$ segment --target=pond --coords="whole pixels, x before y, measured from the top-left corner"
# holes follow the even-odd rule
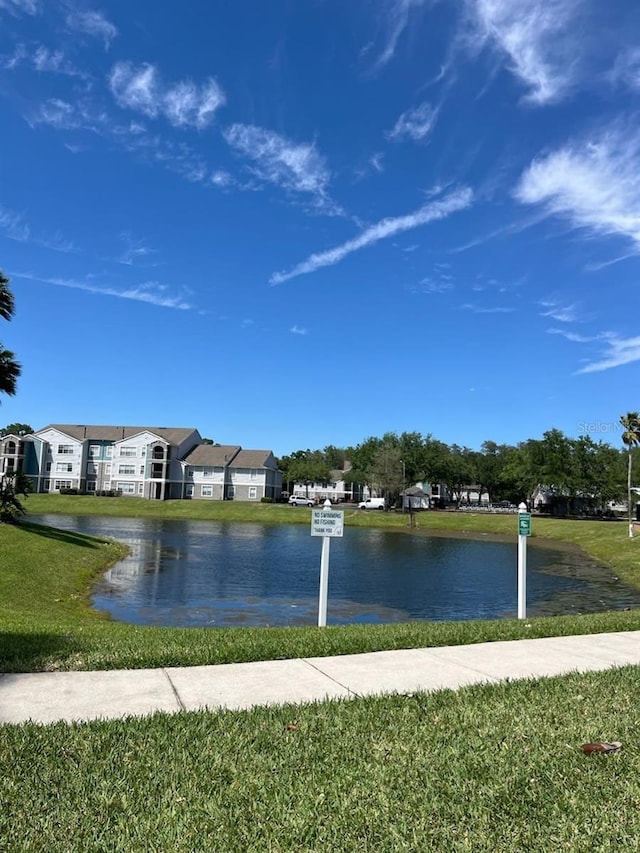
[[[136,624],[174,626],[288,626],[317,624],[321,538],[311,538],[309,525],[266,526],[261,524],[44,515],[28,517],[34,522],[121,541],[129,546],[132,554],[107,572],[93,590],[92,605],[120,621]],[[374,529],[346,528],[344,537],[331,542],[327,624],[404,622],[414,620],[454,620],[515,617],[517,588],[517,546],[513,543],[396,532]],[[530,541],[528,551],[528,615],[576,614],[640,606],[640,592],[621,583],[610,572],[575,549],[541,547]]]

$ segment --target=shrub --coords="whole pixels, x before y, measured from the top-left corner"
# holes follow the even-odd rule
[[[99,497],[119,497],[123,494],[121,490],[96,490],[94,494]]]
[[[76,488],[62,488],[58,491],[62,495],[78,495],[80,491]]]
[[[274,499],[272,497],[264,496],[261,498],[261,502],[264,503],[273,503],[274,501]]]

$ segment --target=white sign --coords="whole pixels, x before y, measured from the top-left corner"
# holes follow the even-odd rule
[[[320,509],[312,509],[311,530],[311,536],[334,537],[343,537],[344,521],[344,512],[340,510]]]

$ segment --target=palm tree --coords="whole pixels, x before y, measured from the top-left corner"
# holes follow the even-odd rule
[[[12,293],[8,286],[10,280],[4,276],[2,270],[0,270],[0,317],[6,320],[10,320],[14,313],[14,298]]]
[[[21,366],[15,359],[14,353],[3,348],[0,343],[0,392],[11,396],[15,395],[16,391],[17,380],[21,373]]]
[[[633,538],[633,526],[631,496],[632,468],[632,450],[640,444],[640,414],[637,412],[630,412],[620,417],[620,423],[624,430],[621,438],[628,451],[628,468],[627,483],[628,505],[629,531],[629,538]]]

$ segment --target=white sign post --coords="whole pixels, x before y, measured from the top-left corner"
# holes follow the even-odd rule
[[[526,619],[526,570],[527,548],[527,538],[531,533],[531,515],[527,510],[527,505],[523,501],[518,508],[518,578],[517,611],[518,619]]]
[[[326,627],[328,592],[329,556],[330,552],[330,541],[332,537],[343,537],[344,515],[343,511],[331,509],[331,502],[327,498],[322,509],[312,509],[311,536],[323,536],[322,545],[320,575],[318,627]]]

